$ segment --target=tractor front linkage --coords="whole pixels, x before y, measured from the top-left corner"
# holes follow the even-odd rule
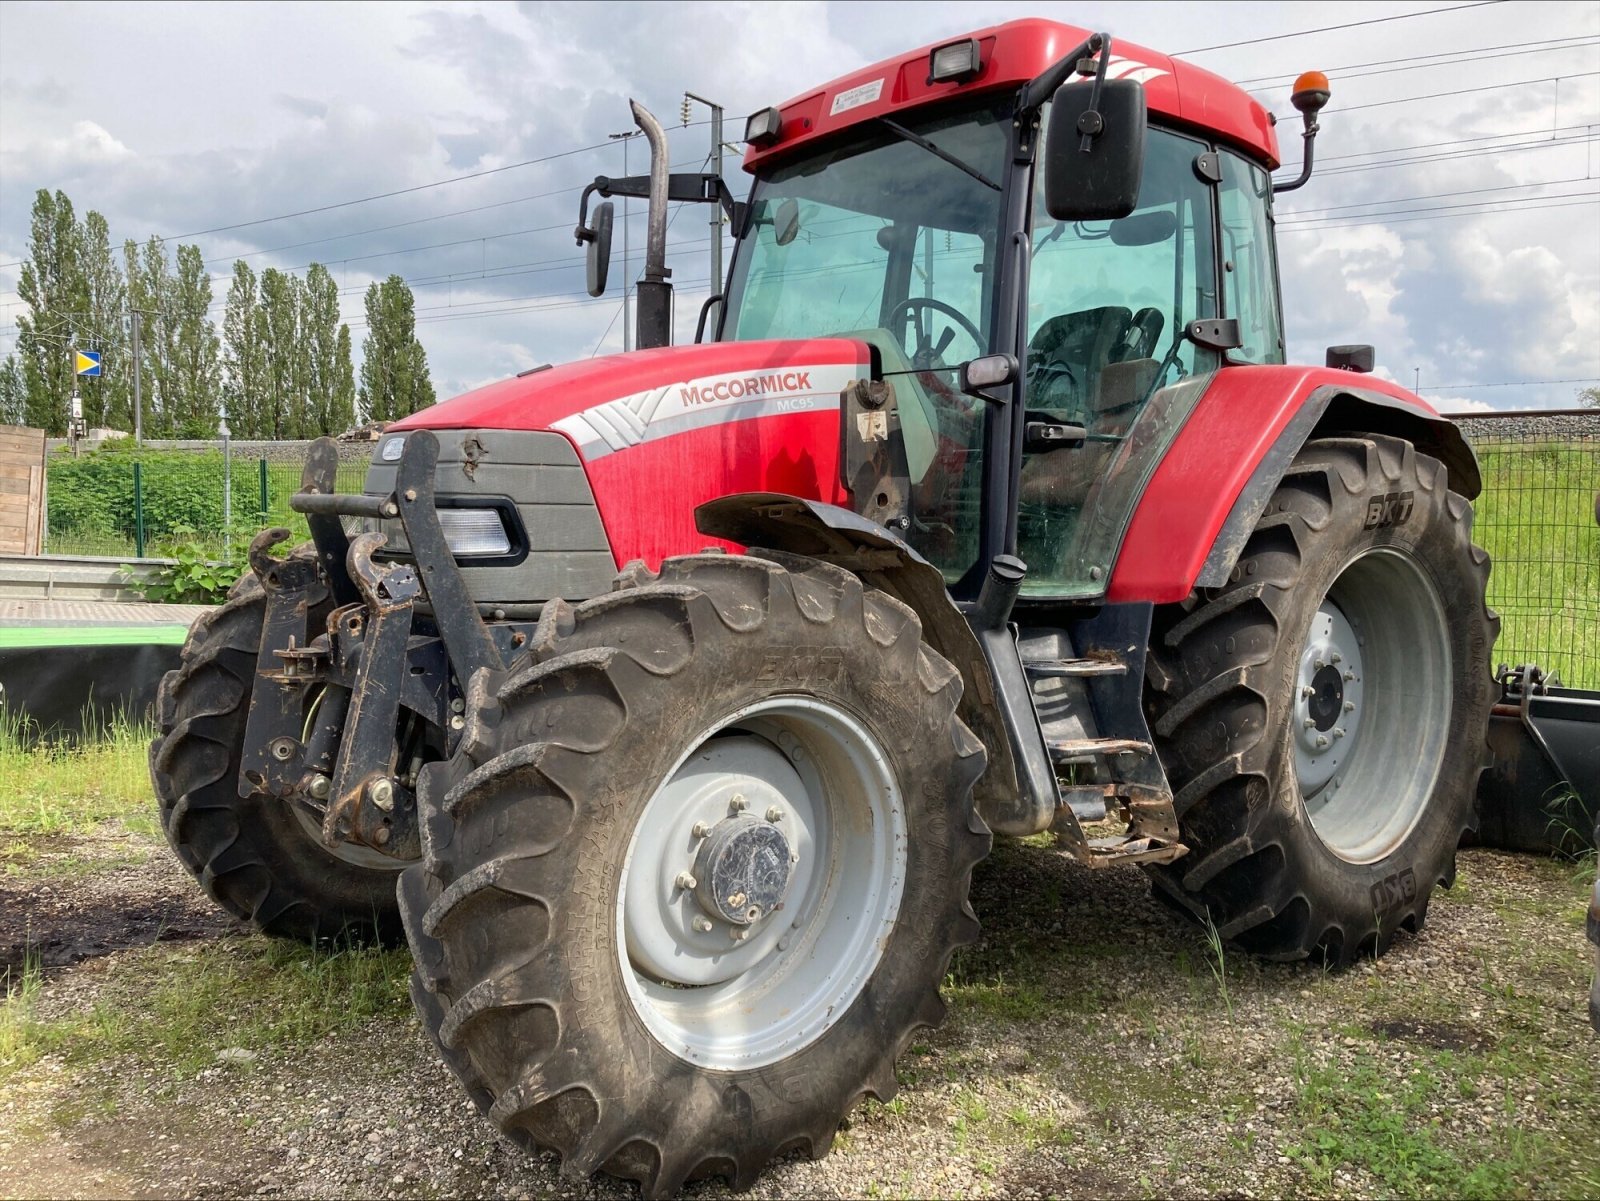
[[[432,433],[420,430],[406,438],[393,492],[385,496],[336,494],[337,448],[327,437],[313,444],[290,507],[306,515],[316,555],[275,559],[270,549],[290,536],[286,528],[267,529],[252,541],[248,563],[266,593],[267,604],[238,785],[242,796],[259,789],[281,798],[298,796],[321,808],[323,843],[356,842],[403,861],[421,854],[414,787],[423,761],[450,755],[462,735],[465,684],[479,668],[499,669],[531,632],[531,623],[484,623],[453,560],[437,515],[433,490],[439,443]],[[387,535],[375,531],[348,537],[342,517],[400,521],[411,561],[382,561]],[[312,630],[313,618],[325,614],[325,629]]]

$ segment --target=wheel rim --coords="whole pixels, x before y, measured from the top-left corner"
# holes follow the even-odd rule
[[[822,1036],[848,1010],[873,974],[898,914],[906,876],[907,838],[901,793],[886,756],[872,734],[852,714],[813,698],[783,697],[746,707],[698,736],[645,805],[624,859],[616,905],[616,941],[623,979],[636,1013],[656,1040],[682,1059],[722,1071],[753,1068],[790,1056]]]
[[[415,861],[401,860],[370,847],[343,840],[330,847],[322,839],[322,814],[299,799],[289,799],[282,802],[289,806],[304,833],[319,848],[344,863],[360,868],[398,872]]]
[[[1432,580],[1412,557],[1394,548],[1381,548],[1361,555],[1344,567],[1313,616],[1296,673],[1292,736],[1298,785],[1313,828],[1330,852],[1350,862],[1367,863],[1387,857],[1416,826],[1433,792],[1447,742],[1451,707],[1451,655],[1443,606]]]

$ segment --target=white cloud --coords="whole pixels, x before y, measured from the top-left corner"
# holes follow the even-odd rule
[[[629,125],[625,99],[635,95],[668,123],[677,161],[696,167],[707,146],[705,128],[677,129],[677,102],[686,89],[725,101],[733,140],[745,114],[889,54],[1020,15],[1051,16],[1173,51],[1331,23],[1307,5],[933,1],[919,4],[814,3],[245,5],[135,4],[0,7],[0,263],[23,256],[33,189],[57,188],[106,215],[116,238],[201,230],[513,164],[596,143]],[[1508,143],[1595,119],[1600,90],[1590,79],[1540,83],[1547,75],[1595,70],[1600,54],[1590,49],[1373,75],[1336,71],[1313,183],[1283,199],[1282,270],[1291,353],[1315,363],[1330,342],[1371,342],[1396,379],[1450,384],[1600,376],[1600,246],[1592,209],[1512,207],[1500,214],[1400,220],[1389,210],[1530,197],[1542,189],[1428,197],[1558,180],[1542,194],[1591,190],[1590,142],[1361,170],[1370,151],[1502,134]],[[621,347],[615,297],[588,302],[571,233],[577,188],[596,174],[622,172],[621,150],[607,148],[365,204],[196,237],[219,277],[241,253],[257,268],[327,262],[342,286],[345,318],[359,321],[364,286],[394,270],[412,280],[441,394],[533,365]],[[1201,53],[1195,60],[1225,76],[1283,78],[1264,97],[1287,114],[1286,84],[1302,67],[1368,63],[1374,56],[1371,28]],[[1467,9],[1385,26],[1386,57],[1479,47],[1501,41],[1501,14]],[[1600,32],[1600,8],[1533,2],[1519,6],[1521,23],[1547,37]],[[703,277],[703,223],[685,218],[673,232],[679,281]],[[0,354],[15,313],[16,269],[0,267]],[[1494,91],[1374,107],[1373,102],[1504,82]],[[691,331],[702,286],[684,283],[678,305],[680,332]],[[87,26],[113,54],[61,54]],[[1297,125],[1283,125],[1286,157],[1298,165]],[[1544,403],[1570,403],[1570,385],[1537,392]],[[1316,209],[1321,225],[1292,229],[1293,212]],[[1383,3],[1359,9],[1361,17],[1403,10]],[[1483,390],[1497,405],[1529,394]],[[500,306],[524,311],[463,318]]]

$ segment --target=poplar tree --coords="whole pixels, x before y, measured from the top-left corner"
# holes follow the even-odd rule
[[[384,282],[370,285],[364,298],[368,332],[364,340],[361,372],[360,405],[367,421],[394,421],[433,404],[435,396],[429,377],[425,351],[415,336],[414,296],[400,275],[390,275]]]
[[[257,438],[262,436],[265,425],[263,418],[263,347],[261,322],[258,309],[256,274],[243,260],[235,262],[225,306],[223,324],[222,395],[230,425],[240,438]]]
[[[261,375],[262,383],[261,436],[276,439],[285,439],[297,436],[297,425],[303,409],[298,334],[299,282],[295,276],[267,267],[261,274],[258,329],[262,341]]]
[[[304,285],[300,335],[306,357],[305,387],[306,391],[305,420],[300,436],[307,437],[342,432],[346,427],[339,414],[337,400],[340,383],[339,354],[339,302],[337,285],[325,267],[315,263],[310,266]]]
[[[23,263],[17,292],[29,310],[18,317],[17,353],[20,359],[25,396],[23,422],[57,435],[65,434],[76,369],[69,353],[82,325],[83,283],[80,261],[80,233],[70,201],[64,193],[39,189],[32,207],[27,259]]]
[[[218,334],[208,315],[212,299],[211,283],[198,245],[179,245],[177,252],[177,267],[166,302],[172,325],[172,391],[174,407],[173,420],[178,437],[209,438],[217,434],[219,419],[218,391],[220,368]]]
[[[23,378],[23,371],[15,355],[10,353],[0,365],[0,425],[20,425],[24,423],[26,407],[26,388]]]
[[[97,349],[101,355],[101,376],[79,382],[87,427],[108,427],[128,432],[134,429],[131,399],[131,382],[126,305],[126,287],[105,219],[98,211],[88,211],[78,232],[83,321],[78,346]]]

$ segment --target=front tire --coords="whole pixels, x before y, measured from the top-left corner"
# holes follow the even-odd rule
[[[632,571],[619,591],[572,608],[551,602],[523,662],[498,678],[482,672],[471,684],[465,752],[423,775],[424,864],[405,873],[401,900],[418,971],[414,991],[423,1020],[468,1090],[512,1138],[558,1152],[568,1177],[602,1170],[638,1180],[648,1195],[672,1195],[689,1178],[720,1173],[744,1188],[773,1157],[793,1148],[824,1155],[842,1118],[864,1094],[887,1100],[896,1090],[893,1062],[917,1029],[943,1020],[938,988],[953,950],[978,935],[967,897],[971,870],[990,845],[971,798],[984,751],[955,714],[961,677],[924,644],[915,613],[839,569],[771,552],[669,559],[656,579]]]
[[[1433,887],[1454,881],[1456,848],[1471,823],[1493,693],[1489,659],[1499,620],[1485,606],[1489,557],[1471,542],[1471,505],[1449,487],[1444,466],[1399,438],[1373,436],[1312,440],[1297,456],[1247,542],[1229,584],[1203,592],[1159,621],[1149,657],[1148,717],[1173,788],[1182,837],[1192,854],[1150,872],[1163,894],[1246,949],[1285,960],[1315,954],[1339,964],[1385,950],[1398,930],[1421,928]]]
[[[150,772],[159,801],[162,827],[174,852],[208,895],[227,912],[265,934],[315,943],[338,939],[396,945],[403,935],[395,892],[397,872],[403,863],[354,846],[335,853],[321,844],[315,817],[296,802],[259,792],[240,798],[237,786],[266,603],[260,583],[249,574],[236,583],[226,603],[200,616],[186,638],[180,667],[164,676],[157,696],[159,736],[150,747]]]

